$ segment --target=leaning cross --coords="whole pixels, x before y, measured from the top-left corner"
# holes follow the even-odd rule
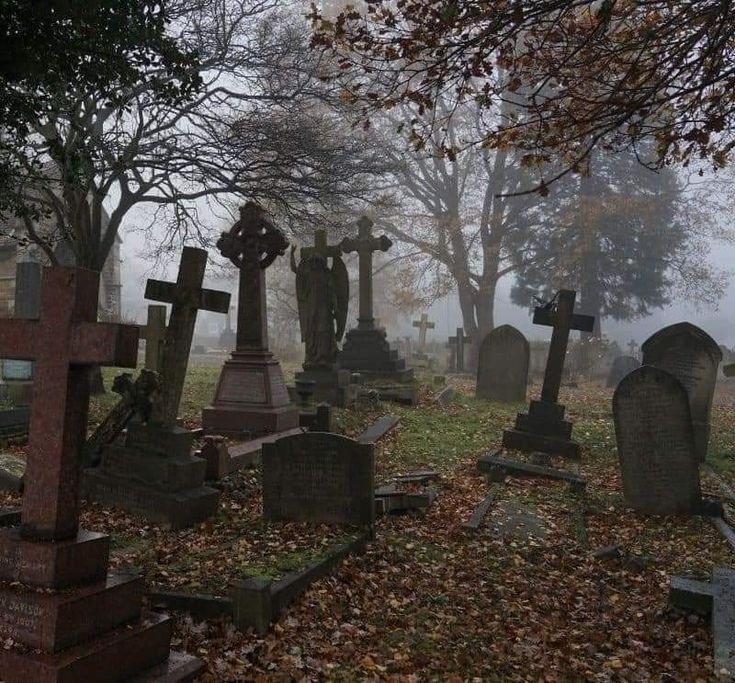
[[[207,259],[207,251],[198,248],[184,247],[176,283],[148,279],[145,294],[146,299],[172,304],[160,365],[161,385],[160,399],[154,406],[153,420],[166,425],[175,425],[182,394],[198,310],[227,313],[229,306],[230,294],[202,288]]]
[[[147,324],[139,326],[140,334],[146,342],[144,367],[148,370],[159,372],[161,357],[166,331],[166,306],[152,304],[148,306],[147,315]]]
[[[341,248],[344,253],[357,252],[359,257],[359,306],[358,329],[374,329],[376,325],[373,316],[373,273],[372,268],[373,252],[379,250],[385,252],[392,246],[391,240],[385,235],[378,237],[372,236],[371,229],[374,223],[368,217],[362,216],[358,221],[359,234],[357,238],[346,238],[341,241]]]
[[[555,306],[548,304],[534,309],[533,323],[553,327],[541,395],[541,401],[557,403],[560,388],[570,332],[574,330],[585,332],[592,332],[594,328],[594,316],[575,314],[574,307],[576,292],[572,290],[559,290],[557,297],[557,302]]]
[[[88,368],[95,365],[135,367],[137,359],[138,326],[95,322],[97,313],[99,273],[80,269],[54,267],[43,269],[39,320],[7,319],[0,321],[0,356],[35,361],[35,385],[30,418],[29,439],[21,522],[21,534],[28,539],[61,540],[77,536],[79,521],[80,449],[85,437],[89,399]]]
[[[457,328],[455,336],[450,336],[448,346],[454,351],[455,359],[455,366],[456,372],[460,373],[464,372],[464,352],[465,344],[468,344],[472,342],[472,338],[464,336],[463,328]]]
[[[420,320],[414,321],[412,322],[412,326],[419,329],[419,351],[425,351],[427,331],[435,328],[435,323],[428,320],[428,316],[426,313],[422,313]]]
[[[288,246],[288,242],[282,232],[267,220],[261,207],[253,202],[248,202],[240,210],[240,220],[236,222],[229,232],[223,233],[217,243],[218,248],[223,256],[229,259],[240,270],[237,322],[236,351],[268,353],[268,340],[265,271],[279,255],[283,255]]]

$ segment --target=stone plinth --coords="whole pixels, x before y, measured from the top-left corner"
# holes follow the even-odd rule
[[[203,410],[202,421],[205,433],[245,438],[289,430],[298,426],[299,416],[298,407],[291,403],[280,365],[270,354],[251,354],[235,352],[222,368],[213,403]]]
[[[519,450],[528,452],[539,451],[552,455],[558,455],[575,459],[580,458],[580,445],[571,440],[572,423],[564,419],[564,406],[557,403],[534,400],[530,404],[528,413],[519,413],[516,418],[515,429],[504,431],[502,444],[505,448]]]
[[[175,530],[195,525],[215,513],[220,492],[204,485],[206,461],[191,455],[192,433],[178,427],[164,427],[134,423],[129,425],[124,445],[111,445],[103,451],[100,467],[84,471],[83,494],[86,498],[123,509]]]
[[[367,378],[386,379],[401,383],[413,381],[413,369],[407,368],[405,359],[399,358],[397,350],[391,349],[384,328],[361,329],[357,327],[348,331],[339,359],[340,368],[355,372],[359,372]]]
[[[296,373],[295,380],[300,381],[311,381],[315,382],[312,398],[315,402],[326,402],[334,406],[343,407],[347,406],[350,383],[350,371],[326,366],[310,366],[306,363],[303,372]]]

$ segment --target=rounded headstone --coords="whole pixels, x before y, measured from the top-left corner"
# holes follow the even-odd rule
[[[486,335],[480,347],[476,391],[477,397],[498,402],[519,403],[525,402],[527,389],[530,355],[530,346],[524,335],[514,327],[509,325],[503,325],[496,328]]]

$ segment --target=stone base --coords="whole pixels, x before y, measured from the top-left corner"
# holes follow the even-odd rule
[[[502,446],[508,449],[529,452],[538,451],[552,455],[556,455],[574,459],[580,459],[580,445],[571,440],[572,423],[563,419],[565,407],[560,404],[534,400],[530,404],[528,413],[518,413],[516,420],[515,429],[505,431],[503,435]]]
[[[259,354],[236,353],[223,365],[212,405],[205,408],[202,414],[202,422],[205,433],[244,438],[288,430],[298,426],[298,408],[291,404],[280,365],[269,353]]]
[[[363,374],[366,379],[388,379],[395,382],[413,382],[413,370],[406,367],[406,361],[398,356],[398,351],[391,348],[386,336],[386,331],[382,328],[365,329],[353,328],[346,335],[344,344],[339,356],[339,364],[340,368]]]
[[[189,681],[202,670],[201,663],[191,658],[169,659],[169,646],[171,635],[171,623],[168,617],[152,613],[143,613],[141,619],[133,625],[122,626],[99,637],[54,654],[34,651],[25,652],[16,647],[9,649],[0,649],[0,674],[4,683],[90,683],[94,681],[109,683],[122,683],[128,681]],[[161,675],[157,678],[146,677],[155,674],[157,668]],[[182,676],[175,676],[177,667]]]
[[[105,472],[100,468],[84,472],[82,491],[85,498],[125,510],[133,514],[140,515],[153,522],[175,531],[198,524],[216,513],[220,494],[218,490],[203,485],[177,491],[169,491],[146,485],[130,479],[118,477]],[[206,463],[202,460],[197,458],[202,463],[201,476],[203,481]]]
[[[315,381],[312,399],[315,403],[326,402],[333,406],[345,407],[349,401],[350,372],[344,369],[317,367],[305,367],[304,371],[296,374],[296,380]]]

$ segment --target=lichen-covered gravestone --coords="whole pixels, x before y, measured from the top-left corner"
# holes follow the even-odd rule
[[[700,461],[704,461],[706,455],[710,430],[710,414],[718,367],[722,357],[722,353],[715,341],[703,330],[689,323],[683,322],[659,330],[642,345],[643,357],[643,365],[651,365],[669,372],[681,382],[688,395],[694,431],[695,447]]]
[[[606,382],[606,387],[611,388],[616,387],[623,378],[640,366],[638,359],[632,356],[617,356],[611,365]]]
[[[310,432],[280,439],[263,445],[262,457],[263,505],[265,519],[277,521],[291,520],[318,523],[342,523],[370,526],[374,523],[374,482],[375,468],[373,443],[364,444],[340,435],[322,432]]]
[[[525,402],[527,388],[530,353],[529,344],[524,335],[514,327],[509,325],[503,325],[494,329],[484,338],[480,348],[476,390],[477,397],[493,401],[513,403]]]
[[[632,507],[641,513],[667,515],[699,513],[702,509],[697,456],[687,394],[682,384],[670,373],[655,367],[644,366],[635,370],[620,382],[613,398],[613,410],[617,443],[625,500]]]

